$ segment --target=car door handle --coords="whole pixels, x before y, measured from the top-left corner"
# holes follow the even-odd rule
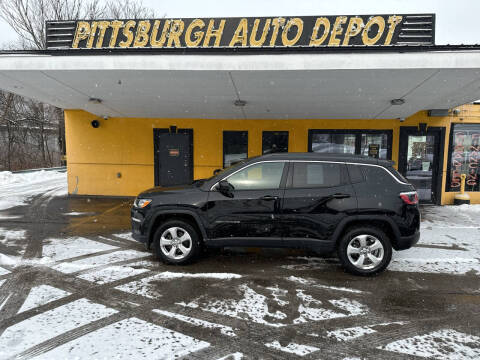
[[[278,200],[280,198],[277,196],[266,195],[262,197],[261,196],[261,200],[270,201]]]
[[[338,199],[342,199],[351,197],[351,195],[347,194],[336,193],[332,195],[333,198]]]

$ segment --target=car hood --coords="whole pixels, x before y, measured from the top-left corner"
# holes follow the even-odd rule
[[[161,186],[148,189],[142,192],[138,195],[138,197],[143,198],[151,196],[155,196],[162,195],[162,194],[169,195],[177,193],[184,193],[192,191],[198,191],[199,189],[198,187],[192,184],[193,185],[187,185],[167,187],[161,187]]]

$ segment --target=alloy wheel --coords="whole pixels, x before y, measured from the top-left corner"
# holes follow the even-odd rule
[[[179,260],[183,259],[188,256],[192,249],[192,239],[189,233],[184,229],[180,227],[170,227],[165,230],[162,234],[160,238],[160,247],[163,254],[169,258],[175,260]]]
[[[358,235],[352,238],[348,244],[347,249],[347,256],[352,265],[362,270],[371,270],[378,266],[382,261],[385,253],[383,245],[379,239],[374,236],[366,234]]]

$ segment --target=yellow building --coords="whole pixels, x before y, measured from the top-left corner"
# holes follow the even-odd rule
[[[415,185],[423,202],[451,204],[460,187],[460,174],[466,174],[466,189],[473,203],[480,203],[479,167],[480,106],[471,103],[480,97],[480,48],[476,46],[434,46],[434,14],[400,15],[373,16],[195,19],[51,22],[47,27],[47,50],[38,52],[0,53],[0,88],[65,109],[69,194],[77,195],[134,196],[146,188],[183,184],[213,175],[213,171],[245,158],[278,151],[352,153],[394,160],[401,173]]]
[[[384,119],[377,121],[357,119],[341,120],[316,119],[308,120],[301,119],[281,120],[269,119],[251,120],[197,119],[115,118],[102,119],[88,112],[79,110],[69,110],[65,111],[68,166],[69,193],[74,194],[135,196],[141,191],[156,185],[171,185],[167,182],[162,184],[155,174],[159,169],[161,159],[155,157],[155,131],[161,129],[169,133],[172,126],[179,132],[189,129],[185,136],[193,141],[193,156],[188,165],[192,167],[194,179],[210,177],[214,170],[229,165],[227,155],[233,155],[235,160],[260,155],[266,151],[266,136],[271,134],[278,137],[287,134],[288,151],[297,152],[318,151],[320,146],[325,152],[333,145],[337,151],[368,154],[369,145],[377,142],[380,146],[380,157],[393,159],[407,177],[423,190],[428,189],[433,195],[432,201],[451,205],[457,186],[451,186],[455,181],[449,155],[455,127],[457,135],[463,128],[457,129],[464,124],[472,126],[470,138],[465,144],[476,146],[470,143],[477,135],[477,153],[480,134],[480,105],[463,105],[451,111],[447,116],[430,117],[427,111],[421,111],[403,121],[396,119]],[[236,143],[241,142],[240,153],[226,153],[232,144],[224,143],[226,135],[234,140],[238,136]],[[480,192],[476,191],[469,193],[473,202],[480,203]],[[464,152],[471,158],[480,157],[465,147]],[[361,142],[360,152],[354,147],[358,136]],[[95,128],[90,125],[93,120],[99,121],[99,127]],[[337,142],[322,142],[323,138],[332,139]],[[472,177],[472,188],[478,178]],[[408,148],[401,151],[403,141]],[[414,146],[418,148],[419,153],[415,154]],[[426,124],[426,129],[422,131],[422,124]],[[479,161],[471,160],[472,165]]]

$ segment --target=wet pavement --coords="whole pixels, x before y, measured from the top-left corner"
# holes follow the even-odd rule
[[[389,271],[373,278],[357,277],[344,272],[335,258],[322,257],[300,250],[265,249],[230,249],[206,251],[198,262],[188,266],[168,266],[160,263],[129,235],[130,199],[56,197],[48,193],[32,199],[30,205],[0,211],[0,358],[84,359],[142,358],[229,359],[376,359],[435,358],[480,359],[480,236],[479,213],[461,213],[447,208],[429,207],[423,209],[422,239],[415,249],[395,254]]]

